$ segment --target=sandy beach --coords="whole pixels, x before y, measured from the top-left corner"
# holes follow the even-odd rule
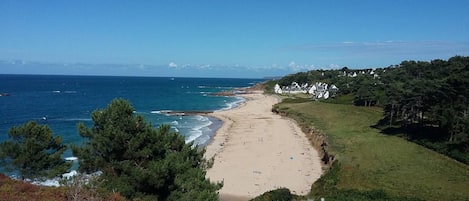
[[[309,143],[305,135],[294,121],[275,114],[271,112],[272,105],[279,101],[275,96],[265,95],[260,91],[256,91],[241,95],[248,100],[238,107],[232,110],[215,112],[211,115],[222,120],[225,124],[217,131],[213,140],[206,148],[206,158],[215,157],[214,166],[206,172],[211,181],[224,181],[224,186],[219,192],[222,200],[247,200],[268,191],[281,187],[289,188],[293,193],[303,195],[308,193],[312,184],[319,178],[322,172],[320,160],[318,153]]]

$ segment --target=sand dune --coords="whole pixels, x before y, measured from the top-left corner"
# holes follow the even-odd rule
[[[211,144],[207,146],[206,158],[215,157],[214,166],[208,170],[207,177],[214,181],[224,181],[224,187],[220,190],[221,198],[226,197],[236,200],[245,200],[280,187],[286,187],[296,194],[305,194],[309,192],[312,183],[318,179],[322,172],[320,160],[318,153],[309,143],[305,135],[294,121],[282,117],[271,112],[271,106],[279,101],[276,97],[264,94],[260,91],[242,95],[248,100],[239,107],[231,110],[216,112],[212,115],[224,121],[223,125],[217,132]]]

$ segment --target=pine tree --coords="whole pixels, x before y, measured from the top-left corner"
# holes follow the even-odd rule
[[[19,126],[19,127],[11,127],[8,133],[9,139],[0,144],[0,157],[2,166],[9,172],[17,171],[21,179],[40,179],[56,177],[67,171],[71,167],[71,163],[67,162],[61,157],[66,148],[63,144],[60,136],[53,137],[51,129],[46,125],[40,125],[32,121]]]
[[[80,135],[86,139],[80,147],[72,147],[74,155],[79,157],[79,170],[85,172],[101,171],[105,187],[112,191],[116,191],[130,199],[138,198],[145,200],[218,200],[216,191],[221,187],[221,184],[214,184],[205,178],[205,166],[206,162],[203,157],[204,150],[200,151],[191,143],[186,144],[184,138],[175,132],[171,131],[168,125],[161,126],[157,129],[146,123],[142,116],[134,114],[132,106],[126,101],[121,99],[114,99],[106,109],[94,111],[92,114],[93,126],[87,129],[83,124],[79,124],[78,128]]]

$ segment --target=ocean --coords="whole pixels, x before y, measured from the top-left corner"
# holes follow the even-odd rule
[[[49,126],[55,135],[61,135],[64,143],[78,145],[83,141],[77,131],[76,126],[79,121],[88,126],[92,125],[90,115],[93,110],[105,108],[114,98],[122,98],[128,100],[134,108],[136,114],[140,114],[155,127],[164,124],[171,125],[172,129],[184,136],[187,142],[192,141],[202,146],[208,143],[216,130],[221,126],[221,121],[211,117],[198,115],[184,116],[168,115],[163,112],[168,110],[177,111],[209,111],[226,110],[237,106],[243,99],[236,97],[213,96],[212,93],[243,87],[251,86],[264,80],[257,79],[205,78],[133,77],[101,76],[69,76],[47,75],[0,75],[0,132],[0,142],[8,138],[8,129],[14,126],[18,126],[29,121],[35,121]],[[72,157],[71,151],[67,150],[63,157]]]

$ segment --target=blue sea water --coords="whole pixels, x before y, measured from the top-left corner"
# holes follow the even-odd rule
[[[113,98],[125,98],[132,104],[136,113],[141,115],[155,127],[164,124],[168,124],[186,138],[186,141],[192,141],[203,146],[209,142],[214,132],[221,124],[220,120],[209,117],[197,115],[191,116],[173,116],[162,114],[161,111],[168,110],[195,110],[212,111],[230,109],[243,100],[237,97],[212,96],[211,93],[242,87],[250,86],[264,80],[256,79],[195,78],[142,77],[81,76],[33,75],[0,75],[0,93],[5,94],[0,97],[0,142],[8,138],[7,132],[10,127],[17,126],[32,120],[50,127],[55,135],[61,135],[64,143],[80,144],[82,139],[77,132],[76,126],[79,121],[88,126],[92,125],[90,115],[93,110],[105,108]],[[64,153],[64,157],[71,157],[71,151]]]

